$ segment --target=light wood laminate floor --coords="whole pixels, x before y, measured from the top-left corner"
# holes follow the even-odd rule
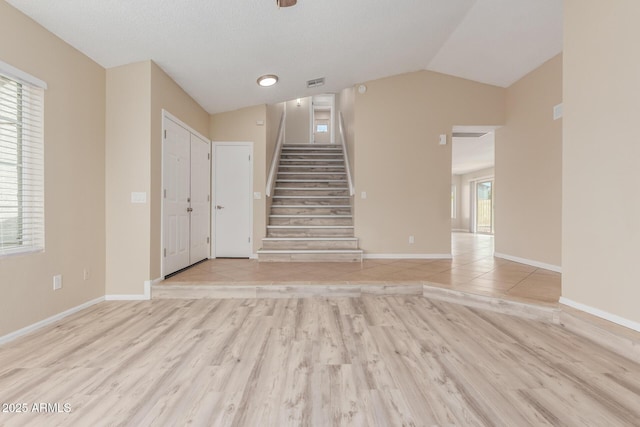
[[[212,259],[196,265],[166,280],[161,283],[176,285],[218,284],[225,285],[256,283],[281,285],[292,282],[339,283],[344,284],[351,283],[382,282],[395,283],[417,281],[424,281],[444,288],[538,304],[557,304],[561,290],[561,274],[552,271],[493,257],[493,236],[464,233],[452,233],[452,260],[428,260],[368,259],[361,263],[324,263],[306,262],[278,263],[261,263],[256,260],[242,259]]]
[[[0,413],[1,426],[324,426],[526,426],[530,425],[575,426],[640,426],[640,366],[558,326],[412,296],[408,297],[312,298],[295,299],[157,300],[138,302],[104,302],[24,338],[0,347],[0,403],[68,403],[71,413]]]

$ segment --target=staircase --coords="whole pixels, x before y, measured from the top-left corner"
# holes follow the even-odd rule
[[[358,240],[354,235],[351,201],[346,174],[344,155],[340,145],[285,144],[282,148],[270,213],[266,236],[263,240],[263,246],[258,252],[259,262],[294,261],[350,262],[362,260],[362,251],[358,247]]]

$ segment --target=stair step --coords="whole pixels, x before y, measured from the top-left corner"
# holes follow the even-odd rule
[[[283,151],[281,155],[282,157],[287,156],[287,157],[294,156],[312,157],[317,156],[338,156],[343,157],[342,151],[330,152],[316,152],[318,153],[312,152],[297,152],[293,151],[285,152]]]
[[[274,198],[272,199],[350,199],[350,196],[331,196],[313,195],[315,196],[307,195],[302,195],[298,196],[294,195],[276,195],[272,197]]]
[[[290,249],[307,249],[311,250],[332,249],[358,249],[358,239],[354,237],[266,237],[262,239],[263,249],[277,249],[281,250]]]
[[[330,215],[332,214],[326,215],[280,215],[276,214],[274,215],[270,215],[271,218],[352,218],[352,215]]]
[[[258,258],[260,262],[346,262],[355,262],[362,261],[363,252],[360,250],[347,250],[325,251],[306,251],[302,250],[298,251],[295,250],[289,251],[276,252],[265,250],[266,251],[258,250]]]
[[[287,175],[346,175],[346,173],[344,172],[301,172],[295,171],[297,172],[278,172],[278,174]]]
[[[277,197],[287,197],[322,198],[332,198],[336,197],[349,196],[348,190],[335,190],[330,188],[307,188],[300,190],[285,190],[279,189],[275,191],[274,195]]]
[[[350,189],[347,187],[275,187],[275,190],[296,191],[327,191],[325,190],[337,191],[344,190],[342,191],[347,191]]]
[[[277,182],[298,183],[346,183],[347,181],[342,179],[338,180],[339,179],[324,179],[326,180],[318,179],[279,179],[275,181]]]
[[[328,208],[332,209],[337,208],[342,208],[349,207],[350,209],[350,205],[343,205],[345,204],[339,205],[302,205],[298,204],[292,205],[294,204],[290,205],[271,205],[273,206],[277,206],[277,208],[300,208],[319,209],[323,209]]]
[[[327,158],[309,159],[295,159],[281,158],[280,163],[284,162],[303,163],[343,163],[344,161],[342,158],[338,159]]]
[[[291,186],[294,188],[303,188],[308,189],[312,188],[335,189],[340,189],[344,188],[347,184],[347,182],[343,180],[278,180],[276,182],[276,186],[281,187]]]
[[[353,226],[267,226],[267,237],[354,237],[353,233],[354,231]]]
[[[342,151],[342,147],[332,146],[327,147],[323,147],[318,145],[312,146],[305,145],[287,144],[282,145],[282,151],[289,150],[294,150],[311,151],[315,150],[326,151]]]
[[[352,229],[355,227],[352,225],[340,225],[336,226],[330,225],[320,225],[316,226],[300,225],[301,226],[293,225],[268,225],[267,228],[270,229]]]
[[[312,226],[329,226],[333,227],[340,226],[348,226],[353,225],[353,218],[349,215],[318,215],[312,216],[306,215],[270,215],[269,226],[303,226],[307,227]]]

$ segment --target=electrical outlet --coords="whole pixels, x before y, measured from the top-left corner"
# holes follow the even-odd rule
[[[415,243],[415,239],[414,236],[409,236],[409,244],[413,244]]]
[[[85,280],[85,281],[89,279],[89,271],[86,267],[83,271],[83,280]]]
[[[60,274],[53,276],[53,288],[54,290],[58,290],[62,288],[62,275]]]

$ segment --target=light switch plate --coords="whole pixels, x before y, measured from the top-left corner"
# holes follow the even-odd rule
[[[254,192],[254,199],[258,200],[261,199],[261,192]]]
[[[366,199],[367,197],[367,193],[368,192],[364,191],[362,192],[361,193],[361,199]]]
[[[131,192],[131,203],[142,203],[142,204],[146,203],[147,199],[147,193],[145,192]]]

